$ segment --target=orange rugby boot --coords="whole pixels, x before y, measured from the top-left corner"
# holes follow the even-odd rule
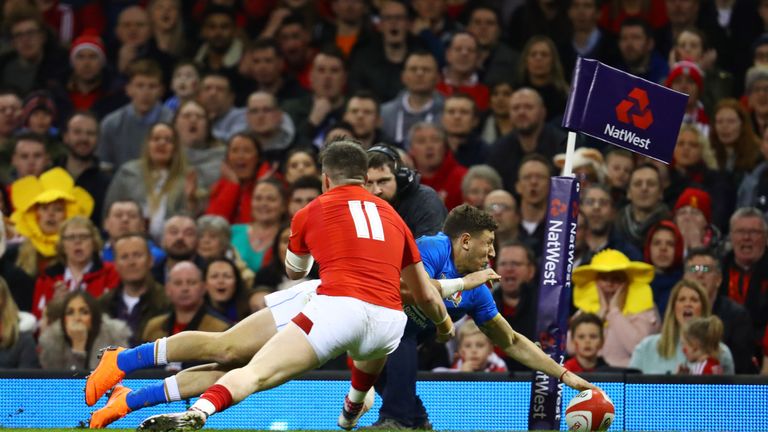
[[[114,388],[110,396],[106,405],[102,408],[91,414],[90,427],[92,429],[104,428],[127,415],[131,411],[126,402],[126,396],[130,393],[131,389],[118,384]]]
[[[121,381],[125,376],[125,372],[119,369],[117,362],[117,355],[126,349],[122,347],[108,347],[101,350],[99,355],[100,361],[95,370],[86,379],[85,393],[86,405],[92,406],[109,390]]]

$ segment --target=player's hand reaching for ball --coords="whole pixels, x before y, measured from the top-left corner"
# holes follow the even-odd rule
[[[601,390],[599,388],[585,380],[576,374],[570,371],[566,371],[562,376],[561,381],[570,387],[579,391],[590,389]]]
[[[501,277],[491,268],[476,271],[468,274],[463,277],[465,290],[473,289],[486,283],[487,282],[491,282],[499,280]]]

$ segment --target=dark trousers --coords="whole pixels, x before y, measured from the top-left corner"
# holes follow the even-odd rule
[[[416,379],[418,368],[418,355],[417,351],[418,341],[416,334],[406,334],[402,338],[398,347],[393,353],[388,356],[387,362],[374,388],[382,398],[382,405],[379,412],[379,420],[392,419],[407,427],[417,427],[427,421],[428,415],[422,402],[416,393]]]

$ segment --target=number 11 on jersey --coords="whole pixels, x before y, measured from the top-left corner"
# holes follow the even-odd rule
[[[382,222],[376,205],[372,202],[366,201],[352,200],[347,203],[354,222],[356,233],[358,238],[371,239],[381,241],[385,240]]]

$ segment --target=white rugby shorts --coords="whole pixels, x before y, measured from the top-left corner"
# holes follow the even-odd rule
[[[316,294],[316,290],[322,280],[315,279],[302,282],[288,289],[279,291],[269,294],[264,298],[266,306],[270,308],[278,331],[282,330],[306,305]]]

